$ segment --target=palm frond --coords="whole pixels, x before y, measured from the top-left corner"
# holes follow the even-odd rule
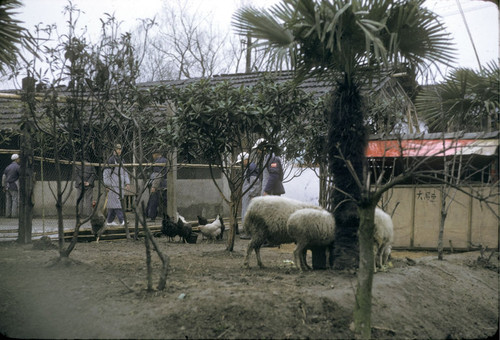
[[[12,67],[16,62],[19,51],[18,45],[20,44],[25,36],[24,29],[21,25],[22,21],[12,18],[17,14],[16,9],[22,5],[19,0],[0,0],[0,73],[5,73],[7,68]]]
[[[383,36],[386,46],[388,47],[390,62],[396,65],[401,62],[419,66],[420,67],[428,63],[433,64],[440,63],[448,65],[454,60],[454,49],[450,39],[450,35],[446,31],[444,26],[438,19],[437,15],[424,7],[423,6],[423,0],[409,0],[394,4],[390,9],[386,24],[387,30]]]
[[[265,10],[258,10],[254,7],[247,7],[239,10],[234,14],[232,22],[233,27],[235,27],[237,33],[246,36],[250,31],[253,38],[264,40],[273,46],[287,46],[292,43],[294,38],[292,32],[285,27],[282,22],[277,20],[277,12],[280,12],[278,6],[271,11]]]
[[[477,72],[471,69],[461,68],[455,70],[441,83],[425,90],[417,97],[416,104],[417,109],[422,116],[426,119],[430,127],[440,131],[446,131],[450,129],[472,131],[487,130],[491,127],[484,124],[489,124],[488,119],[492,118],[497,122],[500,110],[498,80],[498,66],[492,65],[488,72]]]

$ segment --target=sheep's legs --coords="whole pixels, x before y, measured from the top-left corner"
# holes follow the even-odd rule
[[[306,253],[307,251],[306,244],[299,242],[298,242],[294,251],[294,258],[296,266],[299,270],[304,271],[308,269],[309,269],[307,265],[306,258]]]
[[[260,249],[262,241],[258,244],[252,239],[248,245],[247,249],[247,253],[244,262],[243,266],[249,268],[249,261],[252,250],[255,250],[255,252],[257,260],[257,263],[261,269],[262,268],[264,267],[260,255]]]
[[[303,270],[302,265],[302,256],[301,252],[304,250],[299,248],[299,244],[297,244],[295,249],[293,253],[294,255],[294,259],[297,269],[302,270]]]
[[[380,251],[380,267],[382,271],[386,271],[388,267],[387,262],[388,262],[388,258],[391,252],[391,245],[385,244],[383,247]]]
[[[244,267],[249,268],[249,261],[250,255],[253,249],[253,246],[252,248],[251,243],[249,243],[247,247],[247,251],[243,265]]]
[[[375,241],[374,246],[374,270],[375,274],[377,271],[377,267],[382,268],[380,269],[385,269],[391,250],[391,245],[384,244],[381,248]]]
[[[256,247],[255,246],[255,250],[257,261],[257,262],[260,268],[264,268],[264,266],[261,259],[260,254],[260,246]]]
[[[377,271],[377,263],[378,253],[379,248],[377,242],[374,242],[373,247],[374,256],[373,259],[374,269],[374,273],[378,272]]]
[[[307,255],[307,251],[308,249],[304,247],[304,248],[301,255],[301,265],[304,269],[302,270],[312,270],[312,269],[307,263],[306,257]]]
[[[383,256],[383,262],[381,262],[385,265],[387,264],[389,256],[390,255],[392,246],[391,245],[387,245],[384,247]]]

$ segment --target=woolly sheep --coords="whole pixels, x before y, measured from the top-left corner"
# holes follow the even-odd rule
[[[375,211],[374,222],[375,226],[374,241],[374,272],[377,272],[377,265],[381,268],[386,264],[391,251],[392,246],[394,229],[392,220],[390,216],[381,209],[377,207]]]
[[[260,255],[260,247],[266,242],[278,245],[285,243],[291,243],[295,241],[287,232],[287,221],[291,214],[298,210],[306,208],[321,209],[320,207],[296,200],[278,196],[260,196],[252,199],[246,213],[243,224],[246,232],[251,236],[251,240],[248,245],[247,252],[244,262],[244,267],[249,267],[249,260],[252,250],[255,250],[258,265],[262,268],[263,266]]]
[[[295,264],[299,270],[303,270],[310,269],[306,261],[306,252],[309,247],[314,246],[330,246],[334,239],[335,222],[333,215],[329,212],[324,210],[305,208],[297,211],[290,215],[287,224],[287,232],[297,243],[294,253]]]

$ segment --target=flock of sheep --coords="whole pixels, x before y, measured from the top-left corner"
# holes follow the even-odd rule
[[[263,265],[260,254],[260,249],[265,242],[277,245],[288,243],[296,243],[294,254],[295,264],[300,271],[311,269],[308,265],[306,259],[307,249],[320,246],[330,247],[334,241],[335,227],[335,221],[333,215],[321,207],[292,199],[278,196],[261,196],[252,199],[246,213],[243,223],[243,229],[251,236],[244,262],[244,267],[249,267],[250,252],[255,251],[258,266],[262,269]],[[375,225],[374,242],[374,271],[385,266],[389,257],[393,240],[393,225],[391,217],[381,209],[376,207],[374,221]],[[161,233],[171,238],[179,235],[185,242],[194,243],[188,241],[193,232],[191,227],[180,215],[177,224],[167,216],[163,219]],[[203,237],[213,240],[221,239],[225,228],[222,218],[218,215],[212,224],[198,216],[200,231]]]
[[[306,252],[308,248],[315,246],[329,246],[334,240],[335,221],[331,213],[320,207],[292,199],[276,196],[263,196],[252,199],[245,216],[243,224],[246,233],[251,234],[251,240],[248,245],[247,252],[244,262],[244,266],[248,267],[250,255],[254,249],[259,267],[263,267],[260,255],[260,248],[266,242],[278,245],[295,242],[296,246],[294,253],[295,263],[298,269],[303,270],[309,269],[306,260]],[[375,215],[374,258],[374,271],[379,267],[385,266],[391,251],[391,245],[393,241],[393,225],[391,217],[381,209],[376,208]]]

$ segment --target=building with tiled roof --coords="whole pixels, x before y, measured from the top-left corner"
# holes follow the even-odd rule
[[[294,75],[292,71],[280,71],[278,72],[258,72],[248,73],[226,74],[217,75],[210,78],[210,81],[215,85],[224,82],[228,82],[236,87],[243,86],[253,86],[266,77],[270,77],[274,81],[280,83],[294,80]],[[314,93],[320,96],[327,93],[331,90],[331,86],[324,80],[316,78],[307,78],[297,86],[304,91],[310,93]],[[201,78],[190,78],[190,79],[159,81],[146,82],[138,84],[139,88],[143,89],[161,85],[166,86],[182,87],[200,81]]]

